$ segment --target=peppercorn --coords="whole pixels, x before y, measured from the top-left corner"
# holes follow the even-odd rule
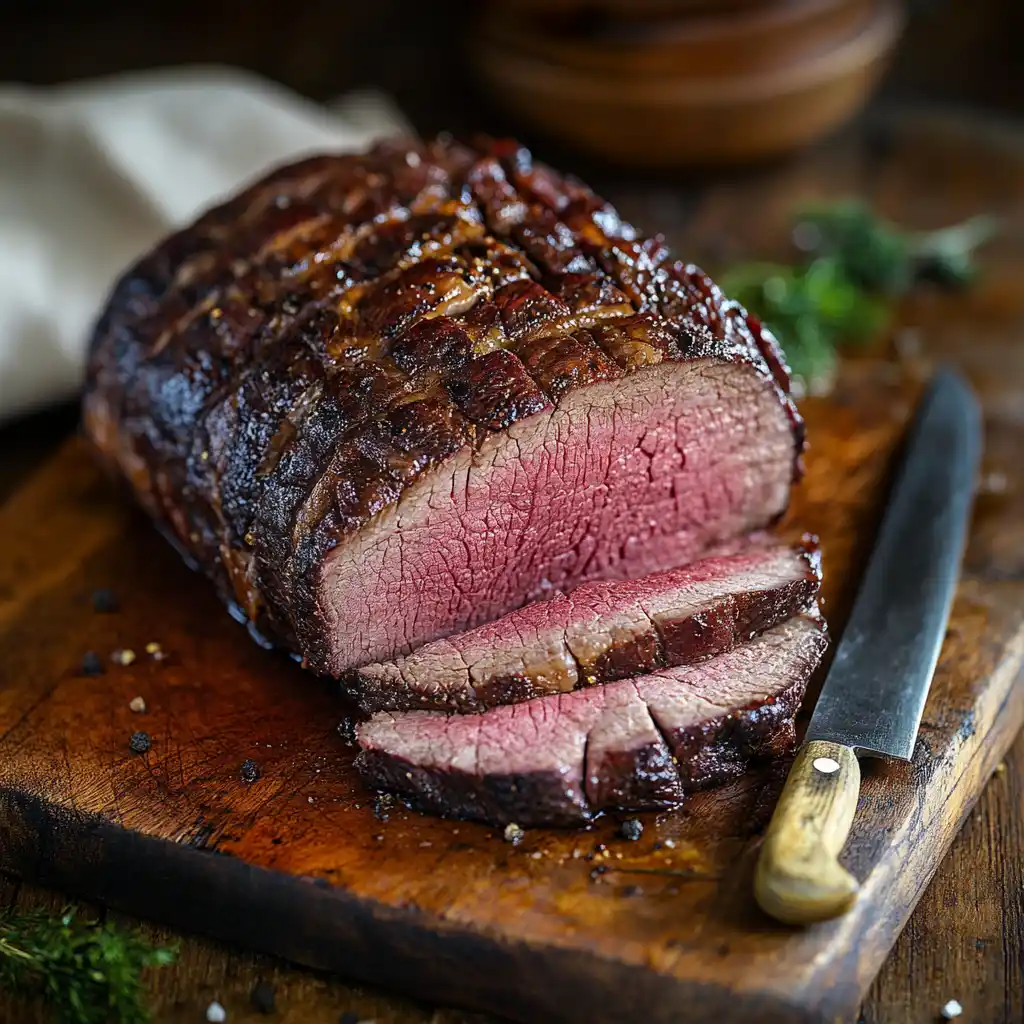
[[[250,1003],[257,1011],[265,1015],[269,1015],[275,1012],[275,991],[274,986],[263,980],[259,980],[250,992]]]
[[[262,773],[260,766],[253,759],[246,759],[241,766],[240,773],[242,781],[248,784],[254,783],[261,777]]]
[[[95,676],[102,675],[105,671],[102,661],[96,652],[92,651],[88,651],[83,657],[81,665],[81,670],[84,675],[89,676]]]
[[[119,609],[119,602],[117,597],[113,590],[105,588],[94,590],[92,597],[93,610],[99,613],[116,613]]]
[[[145,754],[151,749],[151,740],[149,735],[143,731],[137,731],[130,736],[129,747],[134,754]]]
[[[625,839],[631,841],[637,841],[641,838],[643,831],[643,825],[641,821],[635,818],[631,818],[623,821],[620,826],[620,835]]]

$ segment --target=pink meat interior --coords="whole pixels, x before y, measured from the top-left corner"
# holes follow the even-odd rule
[[[650,675],[496,708],[474,715],[456,715],[427,711],[380,713],[358,727],[359,745],[415,767],[472,777],[500,776],[510,778],[547,772],[573,797],[584,793],[597,808],[604,804],[599,795],[615,772],[615,757],[641,747],[667,745],[668,753],[683,761],[686,755],[680,744],[688,730],[725,722],[796,687],[799,697],[825,646],[824,634],[815,616],[798,616],[743,645],[700,665],[669,668]]]
[[[709,548],[765,525],[785,509],[791,481],[794,441],[788,416],[775,393],[753,369],[719,362],[697,361],[653,366],[621,380],[597,384],[569,393],[556,409],[525,419],[473,450],[466,449],[416,483],[355,537],[337,546],[324,563],[319,597],[335,639],[332,672],[406,653],[428,641],[493,620],[549,590],[569,590],[588,580],[629,578],[693,561]]]

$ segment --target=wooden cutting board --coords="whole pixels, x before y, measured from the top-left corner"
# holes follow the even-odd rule
[[[429,819],[401,809],[379,814],[351,768],[352,753],[336,730],[340,712],[332,687],[307,676],[285,657],[259,649],[121,496],[95,472],[81,441],[70,442],[0,513],[0,867],[121,909],[437,1001],[487,1010],[522,1021],[842,1020],[852,1012],[980,791],[1024,719],[1024,687],[1015,684],[1024,651],[1024,474],[1019,468],[1024,432],[1024,370],[1018,348],[1022,307],[1017,279],[1024,260],[1018,244],[1005,274],[992,274],[970,299],[930,300],[906,314],[935,334],[937,351],[963,362],[985,400],[988,430],[985,472],[962,581],[912,765],[868,763],[856,824],[844,861],[864,881],[862,899],[845,918],[800,932],[777,926],[758,912],[749,895],[758,838],[782,781],[779,771],[763,771],[667,814],[644,816],[645,834],[634,844],[616,837],[615,819],[581,832],[530,831],[517,848],[487,827]],[[851,364],[830,400],[805,403],[813,444],[807,476],[784,530],[816,530],[824,543],[826,614],[839,632],[881,509],[886,477],[923,368],[916,359],[901,366],[872,360]],[[112,587],[121,602],[117,613],[94,612],[91,594]],[[79,665],[90,649],[103,656],[105,674],[85,677]],[[147,755],[131,754],[127,742],[137,729],[153,739]],[[248,757],[259,763],[263,777],[247,786],[238,773]],[[110,652],[131,648],[133,664],[114,664]],[[147,702],[145,715],[128,708],[136,695]],[[153,641],[167,656],[159,661],[144,650]]]

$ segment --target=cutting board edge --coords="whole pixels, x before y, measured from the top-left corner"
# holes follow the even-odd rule
[[[648,965],[615,961],[596,953],[484,936],[437,916],[362,899],[314,878],[295,878],[221,854],[136,833],[109,821],[57,812],[33,795],[0,788],[0,832],[13,842],[0,845],[0,869],[17,878],[46,886],[185,932],[196,933],[195,920],[184,908],[206,905],[205,925],[198,933],[239,948],[255,950],[426,1000],[441,1000],[473,1011],[496,1012],[527,1024],[543,1020],[558,1024],[588,1024],[595,1020],[633,1024],[639,1006],[650,1024],[676,1024],[680,1005],[722,1024],[743,1024],[754,1015],[781,1024],[808,1024],[825,1020],[797,1000],[756,991],[740,994],[652,970]],[[270,941],[253,941],[269,933],[254,926],[256,917],[267,917],[268,900],[276,904],[273,915],[280,923]],[[339,931],[331,943],[322,931],[304,936],[312,917]],[[247,897],[257,884],[262,892],[250,919],[227,908],[250,907]],[[496,988],[478,981],[491,976],[532,980],[530,985],[515,983]],[[179,884],[173,893],[162,892],[170,868]]]

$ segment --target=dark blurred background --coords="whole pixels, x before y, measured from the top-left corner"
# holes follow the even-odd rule
[[[758,5],[775,9],[861,7],[861,11],[896,10],[906,19],[894,45],[887,45],[878,66],[885,69],[879,85],[873,79],[855,105],[861,118],[886,105],[923,104],[974,110],[986,116],[1024,118],[1024,4],[1019,0],[699,0],[357,0],[300,0],[181,0],[149,3],[125,0],[70,5],[0,0],[0,80],[37,85],[64,83],[120,72],[185,64],[229,64],[260,73],[316,100],[326,101],[352,88],[372,86],[390,95],[419,132],[514,134],[555,165],[571,168],[624,208],[641,226],[654,222],[668,234],[676,221],[684,221],[706,169],[662,168],[654,178],[628,160],[612,165],[572,144],[573,113],[561,112],[568,129],[553,131],[516,107],[520,82],[504,83],[479,59],[480,22],[487,12],[514,19],[521,45],[581,43],[584,62],[599,51],[604,59],[624,37],[635,41],[628,57],[649,73],[644,47],[655,53],[681,24],[684,42],[692,17],[743,17]],[[0,430],[6,460],[31,465],[76,423],[77,407],[73,404],[14,422]],[[743,76],[743,60],[734,68],[711,67],[713,75]],[[637,23],[636,11],[653,6],[661,7],[658,17]],[[598,108],[597,131],[613,140],[617,127],[610,117],[606,132]],[[639,136],[658,145],[659,129],[639,127]],[[620,80],[623,91],[632,85],[628,70]],[[21,474],[12,472],[4,477],[9,486]]]
[[[6,0],[0,4],[0,79],[37,84],[65,82],[122,70],[196,62],[228,63],[256,71],[321,101],[355,86],[373,85],[391,93],[420,131],[513,130],[530,141],[530,130],[481,97],[478,83],[468,68],[466,30],[483,6],[480,0],[300,0],[181,0],[149,3],[125,0],[70,5]],[[1024,117],[1024,4],[1018,0],[914,0],[906,5],[910,19],[876,102],[900,98],[969,104]]]

